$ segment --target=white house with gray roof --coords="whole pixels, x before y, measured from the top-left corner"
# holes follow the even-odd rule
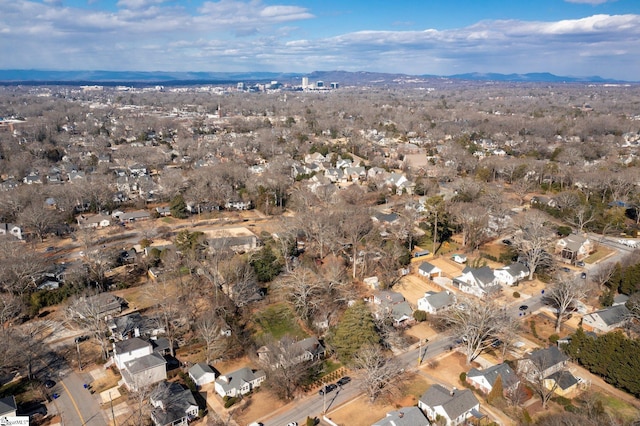
[[[466,378],[467,383],[484,393],[487,394],[492,391],[498,377],[501,378],[503,390],[505,394],[514,391],[518,386],[520,381],[517,375],[509,365],[505,363],[501,363],[482,370],[473,368],[467,373]]]
[[[418,270],[419,275],[432,279],[434,277],[440,277],[442,274],[442,270],[438,267],[428,262],[422,262],[419,267]]]
[[[472,391],[468,389],[462,390],[453,389],[449,390],[438,384],[434,384],[421,396],[418,402],[418,407],[423,410],[430,421],[435,422],[439,416],[447,426],[453,426],[463,424],[471,417],[481,418],[483,416],[479,412],[479,403]]]
[[[247,367],[243,367],[238,370],[219,376],[215,381],[214,389],[223,399],[225,396],[234,397],[238,395],[243,395],[251,392],[254,388],[259,387],[266,377],[265,371],[259,370],[253,370]]]
[[[529,268],[523,264],[518,262],[515,262],[511,264],[498,269],[494,270],[494,274],[498,282],[505,285],[512,286],[516,285],[522,280],[528,277],[529,273]]]
[[[448,291],[443,291],[439,292],[427,291],[423,297],[417,300],[417,309],[432,314],[434,314],[444,310],[452,306],[456,303],[456,298],[454,294]]]
[[[622,304],[594,312],[583,316],[582,321],[583,328],[588,331],[593,331],[597,333],[606,333],[623,326],[630,319],[630,313],[626,305]]]
[[[427,426],[431,424],[423,412],[417,406],[412,406],[410,407],[403,407],[397,410],[388,412],[385,417],[372,424],[372,426]]]
[[[197,386],[202,386],[206,384],[214,382],[216,378],[216,373],[208,364],[204,363],[196,363],[190,368],[188,372],[189,376]]]
[[[12,395],[6,397],[0,398],[0,417],[15,417],[17,414],[17,407],[14,395]]]
[[[454,285],[458,287],[462,292],[476,296],[481,298],[500,289],[499,284],[493,270],[489,267],[485,266],[478,268],[473,268],[468,266],[463,269],[462,274],[453,280]]]

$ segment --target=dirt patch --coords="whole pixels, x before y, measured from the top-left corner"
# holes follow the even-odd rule
[[[341,425],[360,426],[370,425],[385,417],[388,412],[396,410],[402,407],[413,406],[417,405],[418,398],[425,392],[432,383],[425,377],[419,375],[415,375],[410,377],[406,383],[401,387],[397,397],[390,400],[382,400],[372,403],[367,398],[362,396],[328,413],[328,417],[336,423]]]
[[[424,297],[425,292],[430,291],[439,292],[443,290],[441,287],[425,278],[415,275],[406,275],[401,279],[399,283],[394,286],[393,290],[401,293],[410,304],[417,307],[417,299]]]
[[[258,419],[264,418],[285,404],[267,389],[260,389],[249,397],[251,398],[246,398],[240,406],[233,411],[233,415],[239,425],[247,425]]]

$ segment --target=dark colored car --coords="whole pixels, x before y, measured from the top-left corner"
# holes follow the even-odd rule
[[[521,305],[519,308],[520,311],[526,311],[529,307],[526,305]]]
[[[347,384],[351,381],[351,378],[347,376],[343,376],[345,377],[340,378],[337,382],[338,385],[343,386]]]
[[[586,279],[587,277],[587,276],[586,272],[582,272],[580,276],[582,279]]]
[[[324,393],[329,393],[337,389],[338,386],[335,384],[328,384],[323,388],[319,390],[319,394],[322,395],[326,394]]]
[[[83,342],[89,339],[89,336],[83,335],[84,336],[79,336],[74,339],[74,342],[77,343]]]
[[[585,262],[583,261],[579,261],[575,264],[580,267],[584,267],[585,266]]]
[[[44,384],[45,388],[49,389],[55,386],[56,382],[52,380],[49,379],[44,382]]]

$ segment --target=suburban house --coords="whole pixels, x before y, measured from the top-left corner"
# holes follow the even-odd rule
[[[378,306],[377,311],[375,314],[377,318],[381,318],[385,316],[389,316],[394,320],[394,325],[398,326],[412,318],[413,310],[410,305],[400,293],[386,290],[384,291],[379,291],[374,294],[373,303]]]
[[[493,270],[489,267],[485,266],[478,268],[474,268],[466,266],[463,270],[461,275],[453,279],[453,284],[459,288],[462,292],[474,295],[481,298],[488,294],[493,293],[501,289]]]
[[[258,239],[256,235],[248,229],[244,227],[236,227],[234,228],[227,228],[220,230],[210,230],[204,231],[210,250],[229,249],[238,252],[244,252],[254,250],[258,248]]]
[[[455,262],[461,264],[463,264],[467,262],[467,256],[462,254],[455,254],[450,258]]]
[[[551,347],[534,351],[525,358],[518,361],[517,366],[517,372],[524,374],[527,379],[531,381],[541,378],[546,378],[559,371],[563,370],[568,362],[569,357],[560,351],[556,345]]]
[[[114,343],[114,347],[113,358],[122,375],[122,379],[124,383],[129,389],[136,390],[140,388],[166,379],[166,361],[162,355],[154,351],[151,343],[139,338],[135,337]]]
[[[385,417],[372,424],[372,426],[429,426],[430,423],[421,409],[415,406],[411,406],[409,407],[403,407],[394,411],[388,412]]]
[[[456,298],[454,294],[449,291],[443,291],[439,292],[427,291],[423,297],[417,300],[417,309],[432,314],[434,314],[444,310],[452,306],[456,303]]]
[[[429,279],[433,279],[435,277],[440,277],[442,274],[442,270],[436,266],[428,262],[422,262],[419,267],[418,270],[419,275],[426,277]]]
[[[482,370],[473,368],[466,374],[466,382],[470,385],[484,393],[487,394],[491,392],[498,377],[500,377],[502,382],[502,386],[505,396],[513,392],[517,389],[520,382],[516,373],[505,363],[501,363]]]
[[[528,277],[529,273],[529,268],[523,264],[518,262],[515,262],[507,266],[494,270],[494,274],[496,278],[499,283],[505,285],[514,286],[524,279]]]
[[[544,386],[548,389],[561,396],[568,396],[577,389],[579,384],[580,384],[580,380],[574,376],[571,372],[567,371],[557,371],[544,379]]]
[[[11,235],[20,240],[24,239],[23,238],[23,231],[21,227],[15,224],[9,223],[0,223],[0,235]]]
[[[597,333],[606,333],[618,328],[623,327],[630,317],[628,308],[624,304],[620,304],[601,310],[593,312],[582,317],[582,325],[585,331],[593,331]]]
[[[266,364],[272,366],[277,366],[282,364],[293,365],[304,362],[323,359],[326,353],[325,348],[316,337],[310,337],[299,341],[293,342],[285,342],[281,341],[277,344],[284,346],[282,353],[287,355],[287,359],[274,359],[268,347],[264,346],[258,349],[257,353],[260,360]]]
[[[228,396],[233,397],[246,394],[250,392],[257,387],[265,380],[266,376],[265,372],[260,370],[253,370],[247,367],[244,367],[240,369],[220,376],[215,380],[214,389],[222,397]]]
[[[149,401],[152,406],[151,417],[155,426],[187,426],[189,421],[195,419],[198,415],[199,408],[192,393],[189,389],[184,389],[180,384],[173,382],[161,381],[151,393],[149,397]]]
[[[115,217],[119,220],[123,222],[131,222],[138,221],[147,220],[151,218],[150,212],[143,210],[137,210],[139,211],[127,212],[121,212]]]
[[[435,422],[438,417],[442,418],[446,426],[453,426],[463,424],[471,417],[481,418],[482,416],[479,411],[479,403],[472,391],[468,389],[462,390],[453,389],[450,391],[438,384],[434,384],[421,396],[418,402],[418,407],[423,410],[430,421]]]
[[[14,395],[0,398],[0,417],[17,417],[17,406]]]
[[[107,227],[111,225],[111,217],[103,214],[98,214],[87,216],[81,214],[77,218],[77,223],[80,228],[100,228]]]
[[[556,242],[555,250],[555,254],[559,256],[562,261],[566,263],[575,264],[576,262],[584,260],[588,255],[594,251],[594,245],[588,237],[576,234],[572,234],[563,238],[562,238]]]
[[[159,326],[156,320],[142,316],[140,313],[137,312],[114,318],[108,322],[108,327],[111,331],[113,337],[117,340],[123,340],[134,337],[151,337],[165,332],[164,328]]]
[[[84,318],[95,316],[106,318],[110,316],[120,314],[124,308],[128,305],[125,299],[116,296],[109,293],[101,293],[93,296],[85,296],[79,299],[70,309],[72,314]]]
[[[208,364],[204,363],[195,363],[188,371],[189,376],[195,384],[196,386],[200,387],[206,384],[214,382],[216,378],[216,373]]]

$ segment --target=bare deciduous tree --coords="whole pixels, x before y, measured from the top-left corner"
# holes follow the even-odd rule
[[[509,328],[511,324],[505,310],[493,302],[480,302],[469,299],[465,299],[456,307],[446,311],[442,315],[444,320],[451,325],[455,335],[460,336],[466,349],[466,359],[468,365],[494,343],[497,339],[504,336],[505,330]]]
[[[386,355],[378,345],[368,345],[359,350],[354,357],[352,362],[354,367],[362,379],[361,385],[363,390],[369,398],[370,402],[373,402],[383,394],[397,391],[400,383],[399,376],[401,373],[401,368],[394,358]]]
[[[555,330],[557,334],[560,330],[562,321],[567,315],[569,308],[573,306],[585,297],[585,285],[583,281],[574,276],[569,276],[561,275],[549,286],[545,294],[545,300],[556,309],[556,317]]]
[[[317,296],[322,292],[323,288],[320,278],[314,271],[306,267],[299,267],[281,280],[280,285],[286,295],[293,305],[297,313],[304,320],[308,320],[311,316],[319,307],[319,299]]]
[[[529,270],[529,280],[532,280],[537,268],[549,262],[550,258],[548,250],[553,237],[553,233],[548,224],[547,218],[545,214],[537,210],[530,210],[522,216],[515,226],[513,240],[514,246],[518,252],[527,263]]]

